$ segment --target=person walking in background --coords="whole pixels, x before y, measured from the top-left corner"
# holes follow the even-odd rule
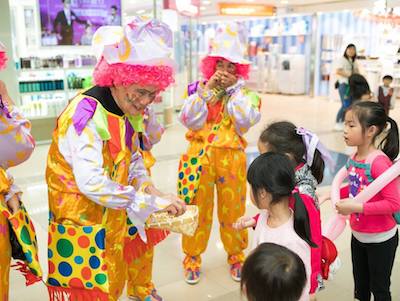
[[[343,130],[344,114],[346,108],[350,106],[351,102],[351,98],[349,96],[349,77],[353,74],[359,72],[358,64],[356,59],[357,55],[356,48],[354,44],[350,44],[346,47],[345,51],[338,64],[338,68],[336,69],[336,73],[338,77],[338,80],[336,84],[338,89],[341,102],[341,106],[337,114],[335,127],[333,128],[338,131]]]

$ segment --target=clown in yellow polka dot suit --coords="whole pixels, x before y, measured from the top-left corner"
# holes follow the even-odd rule
[[[199,227],[193,237],[183,236],[183,250],[186,256],[183,262],[186,282],[194,284],[200,281],[201,255],[206,250],[212,226],[214,190],[215,185],[217,190],[218,217],[220,224],[220,233],[222,242],[227,253],[231,276],[236,281],[240,281],[242,264],[244,260],[243,250],[247,247],[248,240],[246,231],[237,232],[231,226],[245,211],[246,185],[246,160],[245,149],[247,144],[243,136],[251,126],[255,125],[260,120],[260,98],[246,87],[244,79],[248,77],[249,69],[249,62],[243,59],[244,49],[244,35],[237,23],[231,23],[218,28],[210,54],[202,60],[200,68],[206,80],[193,83],[188,86],[188,96],[185,101],[179,118],[183,125],[189,129],[186,137],[190,143],[187,153],[190,157],[198,154],[206,145],[207,140],[212,142],[206,153],[202,158],[202,171],[199,187],[192,203],[199,207]],[[217,125],[217,131],[213,133],[212,128]]]

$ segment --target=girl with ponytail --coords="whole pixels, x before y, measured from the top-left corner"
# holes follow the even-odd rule
[[[354,297],[360,301],[369,300],[372,292],[375,300],[391,300],[390,285],[391,274],[398,242],[398,235],[397,226],[393,214],[400,210],[399,178],[397,178],[386,186],[376,195],[365,203],[358,203],[352,200],[360,192],[389,168],[399,152],[399,138],[398,127],[395,121],[386,115],[383,105],[368,101],[354,103],[345,114],[345,121],[344,138],[347,145],[356,147],[356,153],[349,158],[347,165],[349,185],[341,189],[342,200],[335,206],[341,215],[350,215],[350,222],[352,233],[351,248],[352,252],[353,274],[355,285]]]
[[[296,127],[293,123],[286,121],[270,123],[260,135],[258,143],[258,149],[261,154],[270,151],[282,154],[287,155],[295,171],[295,185],[299,191],[303,195],[302,199],[309,215],[312,241],[318,246],[312,249],[311,254],[311,281],[310,294],[312,300],[314,295],[323,285],[322,279],[321,256],[322,237],[321,228],[321,223],[319,207],[319,202],[316,193],[317,185],[322,182],[326,164],[332,169],[334,164],[329,152],[321,142],[316,134],[302,127]]]
[[[293,167],[288,157],[282,154],[268,152],[261,155],[253,161],[248,170],[247,179],[251,187],[251,199],[254,205],[261,210],[257,219],[244,217],[240,218],[233,226],[237,229],[243,229],[247,227],[255,227],[252,247],[255,248],[262,243],[267,242],[274,243],[286,247],[296,253],[302,260],[305,266],[308,280],[300,300],[309,300],[311,265],[311,248],[318,247],[313,241],[311,236],[310,223],[306,206],[302,199],[303,195],[295,190],[295,175]]]

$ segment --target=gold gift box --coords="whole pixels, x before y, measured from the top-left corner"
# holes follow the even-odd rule
[[[198,211],[198,207],[194,205],[188,205],[186,212],[182,215],[178,217],[172,216],[165,212],[152,214],[146,224],[147,228],[154,228],[159,229],[168,230],[172,232],[183,234],[189,236],[193,236],[198,226],[198,217],[199,213]]]

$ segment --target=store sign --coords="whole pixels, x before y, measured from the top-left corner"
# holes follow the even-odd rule
[[[198,16],[199,14],[200,0],[164,0],[164,9],[172,9],[177,11],[182,15],[193,17],[194,16]]]
[[[276,14],[276,7],[271,5],[255,4],[249,4],[229,3],[218,3],[219,11],[219,15],[240,16],[272,16]]]

